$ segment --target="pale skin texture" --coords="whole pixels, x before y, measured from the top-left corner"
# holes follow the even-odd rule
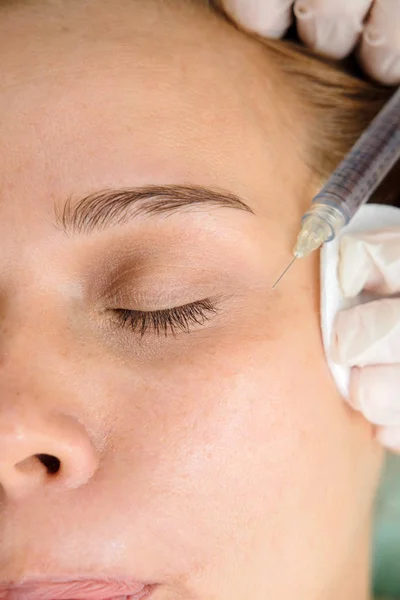
[[[275,293],[270,286],[289,258],[301,213],[310,199],[311,177],[301,158],[307,135],[294,101],[280,102],[281,80],[257,45],[215,18],[170,6],[162,10],[152,3],[105,3],[68,2],[68,8],[2,8],[0,23],[1,86],[0,97],[1,131],[0,273],[1,289],[0,400],[0,582],[26,576],[107,573],[160,583],[155,600],[199,599],[363,600],[369,597],[368,548],[370,513],[382,459],[371,425],[344,404],[333,383],[322,353],[318,313],[317,257],[298,264]],[[108,187],[185,183],[217,187],[240,195],[257,215],[226,208],[201,207],[167,217],[144,218],[92,236],[66,236],[54,226],[54,205]],[[103,300],[112,271],[128,261],[132,265],[115,291],[128,309],[154,310],[211,297],[220,297],[218,314],[190,334],[158,338],[112,327],[103,310],[122,306]],[[33,455],[44,451],[59,457],[68,475],[51,479]]]

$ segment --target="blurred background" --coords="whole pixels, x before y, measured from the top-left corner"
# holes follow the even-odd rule
[[[400,599],[400,457],[392,455],[387,455],[386,464],[379,493],[376,504],[376,512],[374,538],[374,588],[377,595],[383,597],[387,596],[394,599]]]

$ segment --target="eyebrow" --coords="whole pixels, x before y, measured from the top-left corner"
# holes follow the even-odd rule
[[[122,225],[139,216],[151,216],[165,214],[172,214],[183,210],[205,205],[221,208],[229,208],[244,211],[248,213],[255,214],[253,210],[241,199],[233,193],[222,190],[193,185],[150,185],[148,186],[105,190],[93,193],[77,201],[70,196],[62,207],[55,207],[56,226],[68,234],[75,234],[88,235],[95,232]]]

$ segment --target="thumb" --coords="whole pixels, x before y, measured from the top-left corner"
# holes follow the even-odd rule
[[[400,428],[400,398],[399,394],[400,384],[400,365],[378,365],[367,367],[353,369],[351,377],[350,388],[350,395],[349,404],[355,409],[362,413],[367,420],[372,424],[384,427],[396,427]]]

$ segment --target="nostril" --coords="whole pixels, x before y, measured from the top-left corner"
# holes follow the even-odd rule
[[[49,474],[56,474],[60,470],[61,464],[59,459],[54,456],[46,454],[37,454],[36,457],[46,468]]]

